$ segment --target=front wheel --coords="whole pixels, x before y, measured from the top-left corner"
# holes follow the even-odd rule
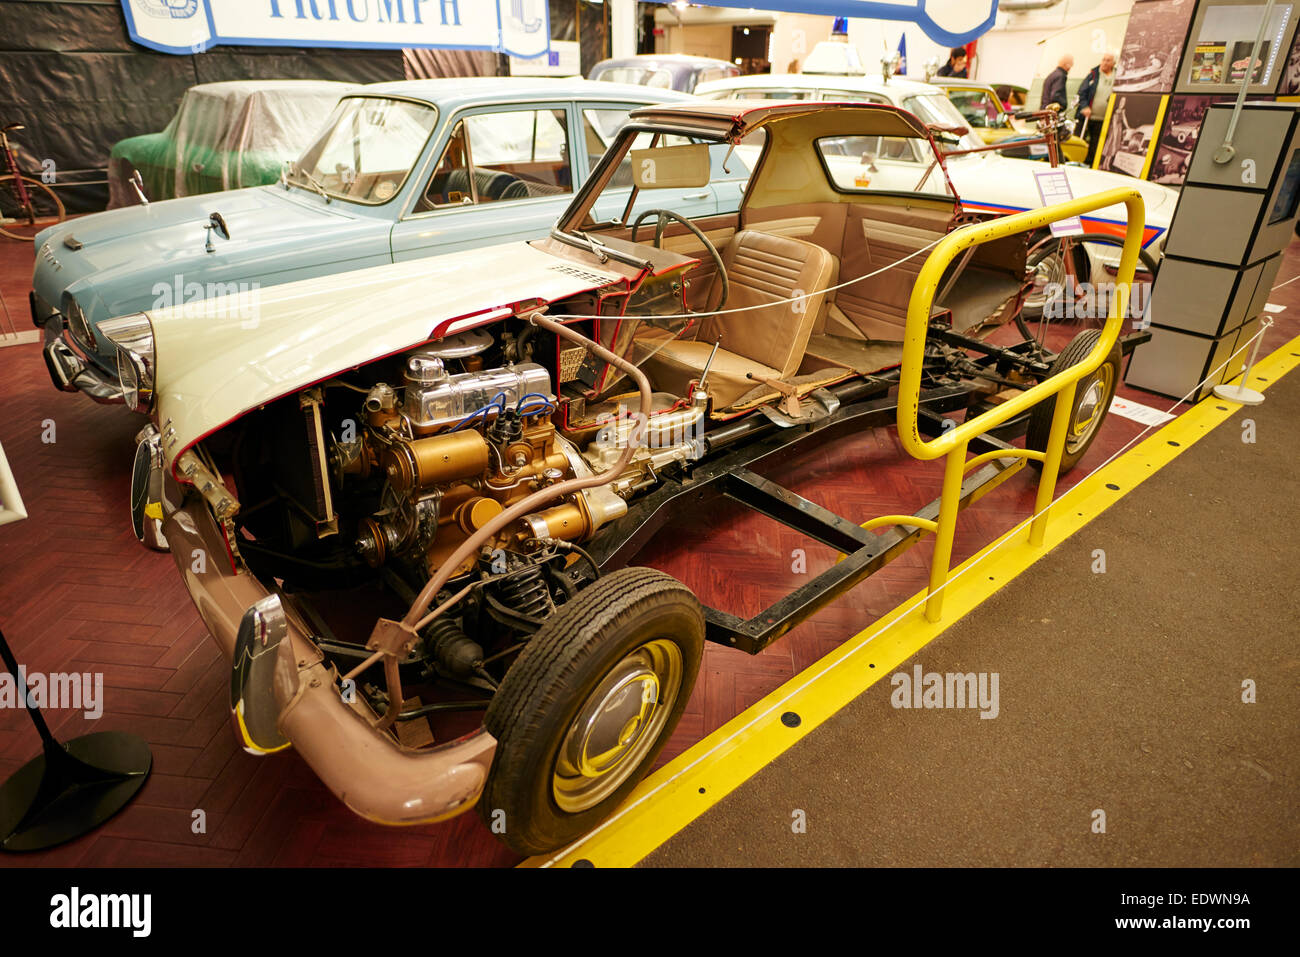
[[[1044,317],[1057,319],[1064,310],[1063,298],[1072,273],[1075,281],[1089,283],[1095,286],[1112,281],[1107,265],[1119,257],[1123,246],[1123,238],[1104,234],[1090,234],[1069,239],[1069,245],[1073,258],[1068,270],[1060,239],[1050,236],[1033,247],[1028,254],[1027,265],[1033,285],[1025,298],[1021,313],[1025,320],[1038,321]],[[1146,248],[1140,249],[1135,286],[1152,282],[1159,264]]]
[[[546,853],[570,843],[602,822],[643,778],[679,720],[694,685],[703,651],[704,621],[700,603],[684,585],[664,573],[648,568],[625,568],[600,579],[558,610],[538,631],[504,677],[483,724],[499,743],[479,807],[480,816],[507,845],[521,854]]]
[[[1059,473],[1064,474],[1072,469],[1088,450],[1108,412],[1118,386],[1122,354],[1118,342],[1099,367],[1076,384],[1073,407],[1069,420]],[[1026,439],[1026,448],[1046,452],[1056,401],[1049,400],[1040,403],[1031,410]],[[1100,338],[1099,330],[1090,329],[1080,332],[1058,356],[1051,366],[1049,375],[1055,375],[1086,358]],[[1044,463],[1031,459],[1031,466],[1041,471]]]
[[[66,217],[62,202],[50,187],[34,179],[7,174],[0,177],[0,233],[10,238],[22,241],[32,241],[38,232],[61,221]]]

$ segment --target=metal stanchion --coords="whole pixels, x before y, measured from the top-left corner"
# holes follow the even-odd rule
[[[1213,391],[1218,398],[1250,406],[1261,404],[1266,397],[1260,392],[1246,387],[1245,383],[1249,380],[1264,334],[1273,325],[1273,319],[1263,316],[1260,330],[1255,339],[1250,357],[1237,385],[1216,385]]]
[[[0,654],[22,693],[23,703],[42,740],[43,751],[0,785],[0,849],[10,852],[39,850],[59,845],[89,832],[122,810],[143,786],[151,770],[152,755],[145,741],[136,735],[116,731],[92,733],[60,743],[50,731],[39,708],[30,703],[25,677],[1,631]]]

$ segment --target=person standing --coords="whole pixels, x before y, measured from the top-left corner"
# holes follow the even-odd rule
[[[1067,53],[1059,61],[1056,69],[1049,73],[1044,82],[1040,104],[1040,109],[1046,110],[1052,103],[1057,103],[1062,113],[1067,109],[1068,101],[1066,89],[1068,73],[1074,64],[1074,57]]]
[[[948,61],[939,68],[936,75],[945,77],[968,78],[968,66],[967,53],[964,47],[952,47]]]
[[[1099,144],[1106,107],[1113,89],[1115,74],[1115,55],[1106,52],[1098,65],[1088,73],[1079,90],[1076,112],[1076,118],[1080,123],[1080,132],[1088,140],[1088,149],[1085,164],[1091,166]]]

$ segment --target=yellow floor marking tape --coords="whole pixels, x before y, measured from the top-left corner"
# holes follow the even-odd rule
[[[1028,518],[955,569],[946,590],[943,620],[930,624],[923,615],[926,594],[924,589],[644,780],[619,810],[584,839],[552,855],[529,858],[519,866],[570,866],[581,859],[599,867],[626,867],[637,863],[831,716],[916,653],[938,635],[1240,409],[1239,405],[1210,396],[1068,490],[1053,507],[1043,548],[1028,545]],[[1257,363],[1248,386],[1263,391],[1300,363],[1300,335]],[[787,727],[780,718],[789,711],[801,718],[797,727]]]

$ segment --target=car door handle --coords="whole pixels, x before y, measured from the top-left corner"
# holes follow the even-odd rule
[[[683,199],[690,200],[700,200],[707,199],[711,196],[709,192],[703,192],[701,193],[684,195]]]

